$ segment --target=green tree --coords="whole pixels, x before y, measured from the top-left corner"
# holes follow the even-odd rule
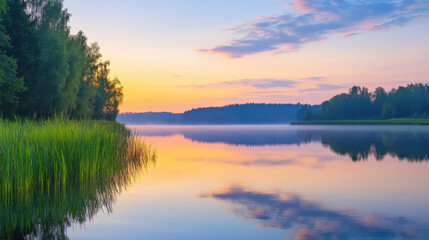
[[[39,74],[40,51],[35,22],[31,20],[29,15],[27,12],[27,1],[21,0],[7,0],[7,5],[8,11],[2,14],[6,31],[6,32],[10,37],[11,47],[7,49],[7,54],[14,57],[17,61],[17,75],[23,78],[26,91],[19,93],[19,101],[18,114],[23,115],[32,116],[35,112],[37,108],[37,104],[40,102],[39,93],[41,86]]]
[[[77,101],[80,84],[82,81],[86,64],[86,58],[85,54],[86,42],[82,38],[83,34],[74,36],[70,36],[67,43],[67,60],[69,70],[66,78],[65,83],[59,98],[60,98],[59,107],[61,112],[65,113],[69,116],[77,107]]]
[[[71,16],[63,6],[63,0],[0,0],[0,19],[5,19],[0,24],[0,105],[3,116],[13,116],[17,107],[19,116],[29,117],[48,118],[57,115],[61,115],[76,119],[91,118],[115,120],[123,97],[120,82],[116,79],[110,79],[109,73],[109,63],[101,60],[100,49],[97,44],[88,45],[86,36],[81,32],[75,35],[70,34],[69,20]]]
[[[297,119],[298,121],[302,121],[304,118],[309,109],[311,109],[311,105],[302,105],[299,103],[297,103],[301,106],[300,107],[297,113]]]
[[[314,120],[313,112],[310,107],[305,114],[303,118],[303,121],[310,121]]]
[[[63,92],[69,72],[67,45],[69,33],[69,28],[67,24],[70,16],[67,11],[63,10],[62,1],[58,0],[38,0],[32,2],[32,15],[36,20],[40,38],[41,55],[40,59],[41,71],[42,75],[40,77],[42,88],[39,93],[41,100],[39,106],[39,114],[45,117],[49,117],[56,114],[60,114],[64,112],[62,106]]]
[[[94,113],[93,118],[96,119],[115,120],[117,115],[119,111],[119,107],[123,100],[122,87],[119,80],[116,78],[113,80],[110,79],[110,71],[109,67],[111,62],[107,62],[109,61],[100,64],[97,82],[98,85],[96,95],[94,107]]]
[[[395,111],[394,107],[390,104],[389,103],[385,103],[383,107],[381,118],[382,116],[382,119],[390,119],[394,117],[395,117]]]
[[[79,85],[79,88],[76,100],[76,108],[72,111],[71,116],[77,119],[88,119],[92,117],[94,110],[93,108],[97,91],[97,86],[98,70],[100,65],[101,59],[101,55],[99,46],[95,43],[90,46],[88,46],[86,42],[87,40],[83,33],[79,32],[77,35],[77,37],[85,49],[85,65],[83,75]]]
[[[372,95],[373,99],[373,107],[375,116],[381,116],[383,108],[383,104],[384,105],[386,101],[388,96],[386,91],[382,87],[378,87],[374,92]]]
[[[346,93],[341,94],[335,96],[328,101],[322,103],[322,107],[321,111],[317,115],[317,119],[328,120],[339,120],[350,119],[367,118],[372,116],[371,108],[372,108],[371,94],[369,93],[367,88],[355,86],[350,89],[348,94]]]
[[[17,64],[16,60],[12,57],[7,55],[7,51],[11,46],[9,40],[9,36],[5,34],[5,30],[1,17],[0,19],[0,110],[3,117],[13,117],[17,108],[19,103],[19,99],[18,94],[25,90],[23,79],[18,77],[16,72],[17,68]],[[0,12],[3,14],[6,10],[6,4],[5,0],[0,0]]]

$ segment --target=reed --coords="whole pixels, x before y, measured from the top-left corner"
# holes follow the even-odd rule
[[[117,177],[122,177],[131,171],[155,161],[156,155],[142,140],[135,136],[121,124],[110,122],[84,121],[58,120],[49,120],[40,122],[28,121],[8,121],[0,120],[0,194],[5,197],[15,194],[27,193],[31,190],[43,192],[51,188],[62,189],[70,182],[92,182],[96,179]]]
[[[101,209],[105,209],[110,212],[113,204],[121,191],[132,183],[149,164],[155,164],[156,154],[142,139],[132,133],[120,124],[111,122],[62,120],[58,119],[39,122],[29,121],[0,121],[0,239],[11,239],[27,236],[28,239],[36,239],[53,234],[64,235],[66,227],[75,224],[81,224],[91,218]]]

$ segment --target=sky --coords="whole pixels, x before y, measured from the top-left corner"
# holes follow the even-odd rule
[[[365,86],[372,90],[381,85],[387,90],[410,83],[429,83],[429,0],[246,0],[159,0],[155,1],[143,0],[65,0],[64,5],[72,15],[70,22],[72,33],[82,30],[91,42],[99,42],[104,60],[111,60],[112,76],[120,79],[124,88],[124,101],[120,112],[136,112],[161,111],[182,112],[193,108],[241,103],[299,103],[319,104],[339,93],[346,92],[354,85]]]

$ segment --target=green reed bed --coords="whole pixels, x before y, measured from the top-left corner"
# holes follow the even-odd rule
[[[28,121],[13,122],[0,120],[0,188],[2,196],[6,196],[10,193],[22,193],[36,190],[43,192],[51,188],[60,189],[70,181],[75,182],[91,182],[98,178],[120,177],[136,167],[148,164],[149,161],[154,161],[155,155],[150,151],[149,147],[134,136],[124,126],[117,123],[89,121],[74,121],[54,120],[38,122]]]
[[[110,213],[113,204],[121,191],[132,183],[135,178],[150,164],[156,162],[156,155],[142,139],[134,135],[122,125],[111,122],[52,120],[39,122],[25,121],[12,122],[0,120],[0,239],[14,239],[18,238],[33,239],[56,238],[64,237],[65,229],[73,224],[81,224],[90,219],[101,209],[105,209]]]

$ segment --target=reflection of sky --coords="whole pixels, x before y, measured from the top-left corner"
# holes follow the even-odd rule
[[[219,142],[199,141],[183,137],[183,131],[164,135],[156,133],[156,127],[137,128],[140,133],[151,130],[152,136],[144,138],[156,148],[159,157],[156,168],[149,169],[136,185],[120,196],[111,216],[101,215],[86,225],[86,231],[79,230],[70,234],[72,239],[104,237],[116,238],[192,239],[282,239],[286,236],[295,234],[294,229],[262,228],[261,221],[257,219],[247,220],[230,213],[231,201],[219,201],[212,198],[198,198],[203,193],[211,193],[218,189],[226,189],[230,186],[243,186],[258,193],[276,197],[276,193],[295,193],[304,204],[310,200],[316,200],[323,203],[323,209],[330,211],[339,211],[344,214],[342,209],[350,209],[355,212],[358,220],[362,221],[370,216],[404,217],[410,221],[429,225],[429,193],[425,184],[429,179],[429,164],[425,163],[416,164],[396,160],[388,156],[385,160],[380,162],[371,157],[368,161],[354,162],[347,156],[339,156],[316,141],[304,144],[278,145],[258,145],[252,146]],[[247,210],[235,204],[238,210]],[[164,128],[163,133],[169,133]]]

